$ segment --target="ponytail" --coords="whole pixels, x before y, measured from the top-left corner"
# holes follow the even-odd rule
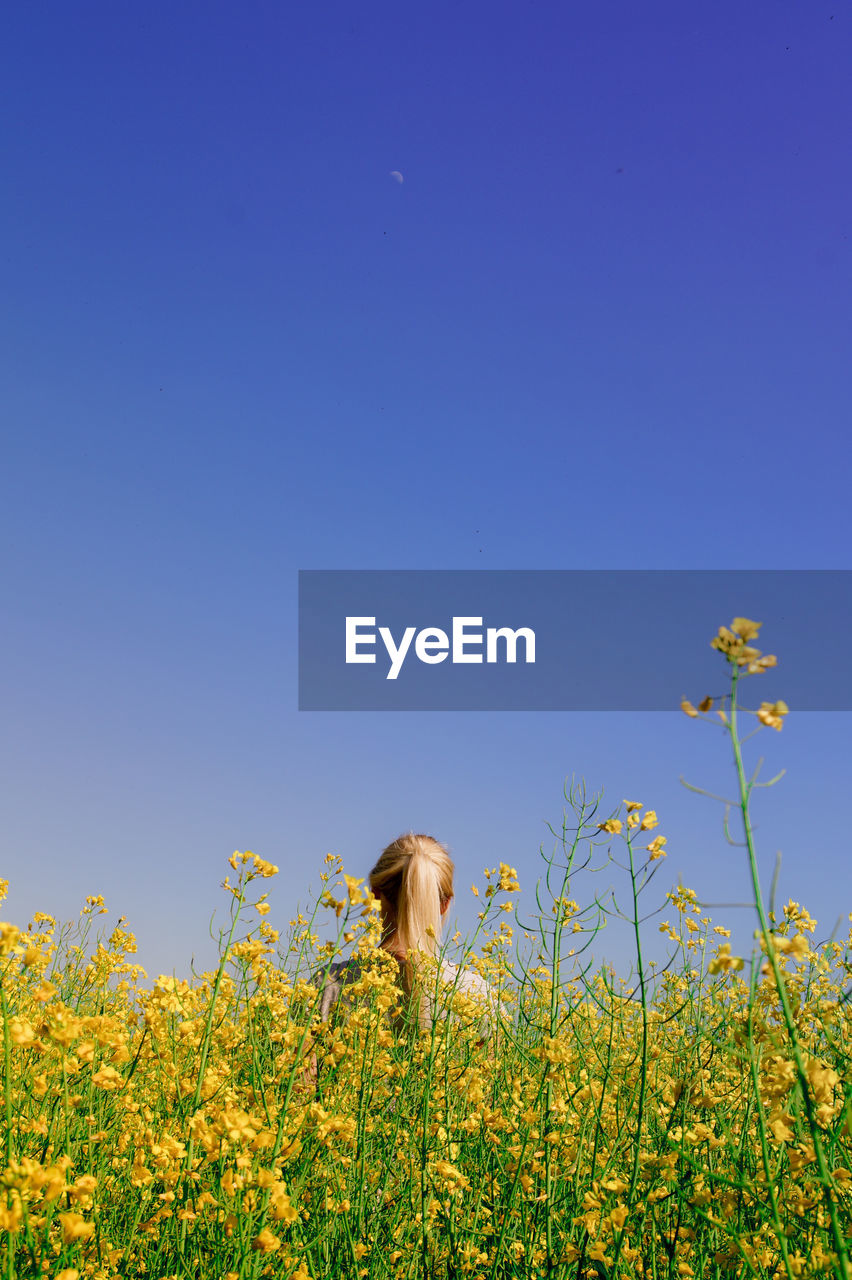
[[[393,951],[401,965],[404,991],[417,1007],[419,1026],[428,1028],[431,1024],[431,1013],[423,992],[416,993],[419,963],[422,956],[437,958],[442,924],[442,909],[453,895],[453,865],[447,848],[431,837],[421,834],[409,833],[392,842],[383,852],[370,875],[370,887],[375,895],[381,894],[387,904],[385,941],[393,941]]]

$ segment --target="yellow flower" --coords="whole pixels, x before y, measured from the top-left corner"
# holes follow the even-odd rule
[[[754,638],[761,624],[739,617],[734,619],[731,628],[720,627],[717,636],[711,640],[711,646],[724,654],[729,661],[738,665],[745,665],[754,661],[760,657],[760,650],[748,645],[747,640]]]
[[[10,923],[0,923],[0,957],[4,957],[14,951],[16,954],[20,954],[22,948],[17,944],[20,937],[20,931],[17,927]]]
[[[18,1046],[24,1046],[30,1044],[35,1038],[35,1031],[29,1020],[14,1016],[9,1019],[9,1039],[12,1044]]]
[[[774,655],[766,655],[757,658],[749,663],[747,667],[748,674],[752,674],[761,673],[767,669],[777,665],[777,657]]]
[[[795,1135],[793,1130],[789,1126],[787,1122],[790,1118],[788,1115],[780,1115],[769,1122],[769,1126],[776,1142],[788,1142],[792,1141]]]
[[[499,890],[505,892],[518,892],[520,887],[518,882],[516,869],[501,861],[499,864],[499,869],[500,877],[498,887]]]
[[[365,900],[365,894],[361,887],[365,880],[360,879],[344,874],[344,880],[346,885],[349,901],[354,904],[362,904]]]
[[[262,878],[271,878],[278,874],[279,869],[278,866],[272,864],[257,856],[253,857],[253,874]]]
[[[731,970],[738,971],[744,967],[744,962],[742,958],[731,955],[731,949],[730,944],[726,943],[721,945],[715,957],[708,967],[708,972],[712,975],[720,971],[726,973]]]
[[[252,1240],[252,1248],[256,1251],[266,1254],[276,1252],[281,1246],[281,1242],[267,1226]]]
[[[625,800],[624,803],[627,812],[631,813],[642,808],[643,804],[640,802],[629,802]]]
[[[829,1104],[833,1099],[835,1091],[840,1082],[839,1074],[831,1068],[827,1067],[817,1059],[812,1058],[807,1063],[806,1072],[818,1104]]]
[[[757,637],[759,631],[762,623],[753,621],[743,617],[735,617],[731,624],[731,630],[738,634],[741,639],[746,642]]]
[[[688,716],[692,718],[697,718],[699,713],[693,704],[685,697],[681,701],[680,706],[682,711]]]
[[[66,1212],[58,1215],[62,1230],[64,1244],[70,1244],[78,1240],[88,1239],[94,1232],[95,1228],[94,1223],[85,1222],[81,1214],[74,1212]]]
[[[123,1083],[123,1078],[112,1066],[106,1065],[92,1076],[92,1083],[97,1087],[107,1090],[113,1090],[119,1088]]]
[[[606,821],[598,824],[598,829],[610,834],[618,834],[622,829],[622,822],[617,819],[610,819]]]
[[[614,1228],[618,1230],[622,1230],[628,1215],[628,1210],[626,1206],[622,1205],[618,1205],[609,1213],[609,1220]]]
[[[712,647],[726,654],[739,647],[742,643],[741,637],[737,636],[733,631],[723,626],[719,628],[716,638],[715,636],[710,642]]]
[[[649,830],[659,825],[657,815],[655,810],[648,810],[643,816],[640,825],[640,830]]]
[[[797,933],[793,938],[785,937],[775,937],[773,941],[776,952],[791,955],[795,960],[800,961],[808,959],[810,951],[807,939],[802,933]]]
[[[289,1195],[278,1185],[272,1193],[270,1201],[270,1213],[275,1220],[282,1221],[288,1225],[299,1219],[299,1212],[291,1203]]]
[[[666,856],[666,852],[663,847],[667,842],[667,838],[661,835],[656,837],[646,848],[650,855],[650,861],[655,861]]]
[[[6,1231],[10,1233],[17,1233],[21,1227],[23,1216],[23,1210],[21,1200],[17,1197],[10,1205],[6,1206],[0,1203],[0,1230]]]
[[[774,703],[762,702],[757,712],[757,716],[762,724],[780,731],[782,727],[782,717],[789,713],[789,708],[782,699]]]
[[[73,1186],[68,1189],[69,1198],[78,1199],[85,1197],[91,1197],[97,1186],[97,1179],[91,1175],[83,1175],[77,1178]]]

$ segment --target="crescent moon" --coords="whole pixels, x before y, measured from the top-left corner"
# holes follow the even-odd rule
[[[398,184],[402,184],[404,180],[402,173],[398,169],[390,172],[389,176],[395,180]]]

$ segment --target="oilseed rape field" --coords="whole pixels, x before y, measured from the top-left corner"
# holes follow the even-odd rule
[[[316,904],[281,933],[270,927],[264,885],[277,869],[252,853],[234,854],[223,885],[228,909],[217,968],[191,980],[146,978],[127,922],[102,930],[103,899],[92,897],[72,926],[38,913],[26,928],[0,924],[3,1145],[0,1161],[0,1275],[6,1280],[131,1280],[256,1280],[264,1275],[289,1280],[493,1280],[511,1277],[786,1278],[852,1275],[852,937],[816,944],[814,919],[795,901],[773,911],[758,880],[744,739],[753,730],[779,732],[789,708],[749,696],[775,658],[754,647],[760,624],[738,617],[712,640],[729,674],[726,697],[681,703],[684,714],[726,726],[737,780],[737,815],[754,893],[755,958],[733,955],[728,930],[702,912],[695,892],[682,884],[663,896],[664,913],[649,925],[669,949],[666,964],[646,962],[648,918],[667,846],[659,815],[636,799],[603,813],[599,799],[574,786],[535,893],[536,912],[518,910],[518,873],[506,864],[484,870],[476,935],[445,943],[457,971],[422,960],[415,984],[438,1014],[429,1019],[406,994],[398,963],[382,946],[378,900],[330,854]],[[582,869],[602,858],[624,870],[623,912],[636,942],[630,981],[583,961],[599,925],[599,902],[585,906],[573,896]],[[321,990],[330,965],[353,954],[360,961],[341,1001],[322,1019]],[[487,996],[459,981],[467,968],[488,981]]]

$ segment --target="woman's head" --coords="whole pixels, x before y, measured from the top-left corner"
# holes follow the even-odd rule
[[[400,836],[385,848],[370,874],[369,881],[372,892],[381,900],[385,921],[385,936],[395,953],[404,961],[409,951],[420,951],[432,956],[437,955],[443,919],[453,895],[453,863],[445,846],[433,838],[423,834],[408,833]]]

